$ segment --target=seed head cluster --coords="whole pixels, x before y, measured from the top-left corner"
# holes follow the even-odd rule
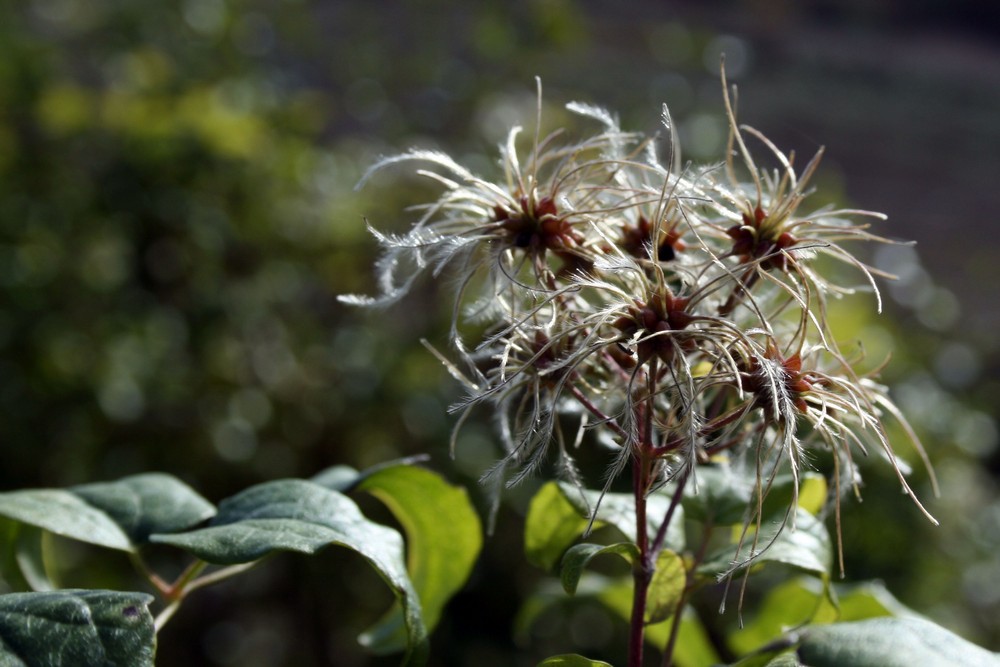
[[[450,352],[438,355],[468,388],[467,398],[454,408],[460,413],[485,404],[494,415],[507,454],[483,476],[499,489],[553,464],[558,476],[582,484],[572,453],[585,442],[608,448],[607,485],[638,455],[654,458],[661,481],[698,473],[696,468],[723,457],[748,461],[763,489],[779,470],[789,470],[797,480],[813,448],[832,452],[836,498],[845,484],[857,488],[856,454],[879,451],[895,469],[904,491],[910,490],[882,423],[886,415],[906,423],[879,383],[855,370],[859,360],[843,353],[826,317],[828,300],[859,291],[872,292],[874,306],[881,308],[873,270],[844,246],[853,241],[890,242],[868,231],[871,222],[885,217],[865,210],[804,207],[822,149],[802,169],[757,130],[738,124],[724,77],[724,107],[730,131],[721,162],[703,166],[683,165],[669,113],[663,109],[664,139],[623,131],[609,111],[575,102],[566,108],[597,128],[595,135],[571,141],[563,129],[541,136],[541,98],[534,137],[525,142],[516,126],[500,149],[501,179],[482,178],[439,151],[415,150],[377,162],[363,179],[401,162],[440,185],[439,199],[421,207],[409,232],[395,236],[372,230],[384,250],[377,266],[380,294],[342,297],[343,302],[389,308],[423,275],[450,278],[455,288]],[[771,166],[760,167],[752,145]],[[470,342],[469,332],[485,332]]]

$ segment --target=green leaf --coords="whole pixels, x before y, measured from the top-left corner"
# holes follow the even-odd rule
[[[835,586],[838,601],[839,615],[837,619],[842,622],[864,620],[883,616],[916,617],[917,613],[907,607],[892,595],[881,582],[865,582],[859,584]]]
[[[335,465],[323,470],[310,478],[310,481],[335,491],[346,493],[354,489],[369,477],[383,470],[404,466],[409,466],[429,460],[429,456],[425,454],[420,454],[379,463],[360,472],[350,466],[342,465]]]
[[[1000,655],[992,653],[927,620],[912,618],[877,618],[869,620],[812,627],[804,631],[798,653],[802,662],[813,667],[949,667],[997,667],[1000,663]]]
[[[682,502],[687,518],[715,525],[729,525],[743,523],[749,505],[753,489],[753,484],[750,478],[736,474],[728,464],[716,466],[701,466],[697,468],[695,480],[689,480],[685,488]]]
[[[828,493],[829,493],[827,481],[823,475],[808,472],[801,475],[799,494],[798,506],[815,516],[818,515],[826,503]]]
[[[649,585],[647,596],[647,606],[645,614],[645,623],[654,624],[670,618],[675,612],[683,594],[687,581],[687,577],[683,559],[680,555],[665,549],[658,556],[655,570]]]
[[[50,489],[12,491],[0,494],[0,515],[72,539],[109,548],[125,551],[133,551],[133,546],[126,532],[105,513],[95,508],[70,491]]]
[[[482,546],[482,529],[481,524],[464,488],[449,484],[440,476],[425,469],[407,465],[398,465],[376,471],[364,478],[357,487],[374,495],[388,507],[406,532],[409,576],[420,599],[424,623],[429,633],[434,629],[448,600],[463,586],[471,572]],[[404,647],[406,642],[402,610],[398,607],[362,636],[362,643],[379,653],[396,651]]]
[[[584,569],[594,557],[603,554],[616,554],[622,557],[628,563],[634,563],[639,556],[638,548],[633,543],[619,543],[606,546],[588,543],[574,545],[568,550],[562,560],[561,569],[561,582],[564,589],[569,595],[574,595]]]
[[[783,516],[791,505],[795,494],[795,479],[791,473],[785,473],[776,476],[762,502],[761,514],[766,519],[776,516]],[[825,477],[818,473],[812,472],[804,472],[799,475],[798,488],[798,506],[811,514],[816,515],[822,508],[826,501],[827,487]],[[756,495],[754,491],[752,503],[756,503]]]
[[[115,482],[99,483],[62,489],[44,489],[22,490],[0,494],[0,515],[71,539],[123,551],[134,551],[136,545],[145,542],[151,532],[172,532],[188,528],[212,516],[215,510],[210,503],[174,477],[160,473],[149,473],[124,478]]]
[[[798,577],[780,584],[771,589],[761,603],[751,613],[747,614],[748,622],[742,627],[729,635],[728,642],[736,655],[745,655],[773,642],[785,634],[787,629],[811,623],[830,622],[837,619],[837,612],[819,586],[813,586],[816,580],[802,577]]]
[[[24,529],[24,525],[9,519],[0,517],[0,585],[7,591],[24,591],[29,590],[33,587],[25,578],[18,561],[18,547],[17,542],[20,531]]]
[[[80,497],[89,504],[105,513],[124,530],[134,544],[145,543],[151,533],[169,533],[187,529],[215,515],[215,507],[209,502],[175,477],[162,473],[146,473],[123,478],[115,482],[97,483],[71,487],[69,491]]]
[[[611,578],[590,572],[584,572],[579,581],[575,597],[567,598],[562,588],[550,580],[542,582],[537,591],[524,602],[515,619],[515,637],[522,643],[530,640],[529,628],[536,620],[553,607],[570,608],[583,600],[596,600],[625,623],[630,621],[632,602],[632,578]],[[674,667],[710,667],[719,664],[720,660],[703,625],[690,607],[686,607],[682,616],[674,658]],[[672,621],[646,625],[645,637],[647,644],[661,650],[668,642]],[[564,616],[571,612],[565,611]]]
[[[699,573],[716,576],[738,571],[746,566],[746,560],[754,549],[755,557],[751,564],[760,564],[770,562],[781,563],[828,580],[832,561],[832,543],[824,523],[805,510],[797,508],[794,529],[790,517],[787,526],[778,521],[762,526],[755,544],[752,533],[748,533],[737,555],[735,546],[725,547],[714,554],[699,568]]]
[[[538,667],[612,667],[611,664],[603,661],[593,660],[589,659],[577,654],[565,654],[550,657],[537,664]]]
[[[323,470],[310,478],[310,481],[335,491],[345,492],[353,486],[361,477],[361,473],[354,468],[346,465],[336,465]]]
[[[208,527],[184,533],[150,535],[150,541],[177,546],[210,563],[225,564],[248,563],[277,551],[291,551],[312,554],[329,545],[336,544],[352,549],[368,560],[393,590],[402,607],[409,640],[405,664],[422,664],[426,659],[426,633],[419,600],[407,573],[404,561],[403,539],[397,531],[367,520],[352,500],[337,492],[305,480],[287,479],[257,485],[221,502],[218,512]]]
[[[0,596],[0,664],[4,667],[152,667],[155,651],[155,633],[153,620],[147,607],[153,598],[148,594],[93,590],[63,590],[43,593],[19,593]]]
[[[731,667],[807,667],[798,660],[796,653],[792,650],[786,648],[767,651],[750,656],[733,663]]]
[[[529,562],[547,571],[553,570],[565,551],[587,528],[588,519],[569,502],[564,492],[556,482],[549,482],[542,486],[531,500],[525,522],[525,553]]]
[[[598,507],[597,518],[601,525],[607,524],[615,527],[630,541],[637,542],[635,503],[633,495],[629,493],[603,493],[599,491],[585,490],[581,493],[569,484],[560,484],[561,488],[568,501],[584,516],[594,507]],[[647,533],[650,539],[654,537],[669,508],[670,498],[665,492],[661,491],[647,496]],[[682,507],[677,507],[673,516],[663,544],[676,551],[681,551],[684,547],[684,513]]]
[[[720,659],[704,626],[698,616],[690,607],[686,607],[682,616],[674,653],[674,666],[679,667],[710,667],[718,664]],[[665,623],[658,626],[648,626],[669,628],[669,623]],[[665,639],[656,645],[660,647],[665,646]]]
[[[597,529],[607,525],[613,526],[631,542],[636,542],[635,505],[631,494],[581,490],[569,484],[550,482],[541,487],[531,501],[525,527],[525,552],[529,561],[547,571],[553,570],[565,551],[579,536],[583,535],[590,524],[590,514],[595,506],[599,508],[592,528]],[[669,508],[670,499],[662,492],[647,497],[647,531],[650,538],[654,537]],[[664,544],[673,550],[680,551],[684,545],[684,516],[682,508],[678,507],[668,528]]]
[[[720,659],[704,626],[697,615],[690,606],[686,606],[682,614],[673,659],[674,667],[711,667],[719,663]],[[619,581],[603,586],[597,593],[598,599],[610,610],[615,613],[626,623],[630,622],[632,602],[632,588],[631,581]],[[645,643],[662,650],[669,640],[673,619],[664,621],[647,625],[645,629]]]
[[[584,572],[578,583],[575,597],[568,597],[560,583],[551,578],[543,579],[531,594],[524,600],[514,618],[513,633],[515,644],[525,644],[531,641],[531,627],[540,617],[551,609],[560,608],[560,616],[568,617],[569,611],[563,613],[563,609],[569,609],[577,605],[580,600],[596,600],[597,596],[616,580],[593,572]]]

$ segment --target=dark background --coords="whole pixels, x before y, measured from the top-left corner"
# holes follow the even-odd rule
[[[838,310],[845,335],[862,337],[876,356],[893,353],[885,377],[931,451],[943,486],[943,498],[928,503],[943,526],[927,526],[879,465],[866,470],[865,502],[845,507],[848,578],[882,578],[903,602],[992,650],[1000,650],[1000,507],[997,488],[998,306],[1000,23],[989,2],[575,2],[571,0],[465,3],[430,0],[407,2],[33,0],[0,3],[0,489],[68,485],[156,469],[181,476],[214,502],[258,480],[311,474],[337,462],[363,467],[402,455],[429,452],[434,468],[483,499],[474,479],[497,453],[488,426],[467,426],[454,463],[447,458],[448,406],[459,390],[417,339],[442,339],[447,315],[427,284],[403,304],[376,315],[338,305],[340,292],[373,292],[370,265],[375,251],[361,216],[390,231],[407,227],[405,207],[430,195],[411,179],[381,176],[359,193],[352,186],[374,158],[414,146],[439,147],[486,175],[495,167],[494,147],[511,123],[533,124],[534,76],[542,77],[547,117],[566,122],[562,104],[578,99],[617,110],[625,128],[654,132],[665,101],[679,122],[686,157],[719,160],[725,130],[718,73],[720,51],[740,92],[739,116],[804,161],[827,145],[814,203],[836,200],[890,214],[876,231],[918,245],[882,247],[871,259],[901,277],[887,289],[887,312],[875,318],[867,300]],[[358,557],[334,548],[315,558],[284,556],[230,584],[196,594],[161,634],[159,665],[390,665],[397,660],[369,658],[353,639],[388,606],[390,594]],[[543,576],[522,562],[520,530],[529,485],[511,494],[475,574],[434,637],[435,665],[533,665],[544,655],[575,649],[595,654],[621,643],[621,625],[588,606],[548,617],[513,643],[511,619]],[[136,587],[124,559],[61,544],[65,585]],[[927,500],[926,479],[917,471],[914,482]]]

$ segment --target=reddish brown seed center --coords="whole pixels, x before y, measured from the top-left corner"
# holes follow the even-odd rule
[[[641,259],[650,259],[649,249],[653,246],[652,238],[653,232],[653,225],[645,216],[640,215],[636,225],[624,224],[621,246],[628,253],[634,257]],[[657,261],[666,262],[673,260],[678,253],[686,249],[686,245],[680,239],[681,234],[678,230],[674,229],[663,233],[655,249]]]
[[[690,299],[666,294],[655,296],[646,303],[637,302],[629,310],[629,314],[618,319],[613,325],[630,338],[639,334],[637,350],[640,363],[643,363],[655,355],[666,361],[672,359],[677,345],[682,344],[672,338],[667,332],[680,331],[686,328],[694,319],[686,310]]]
[[[500,205],[494,206],[494,218],[509,235],[510,242],[515,247],[527,249],[560,251],[576,247],[581,239],[570,223],[558,214],[557,206],[552,198],[546,197],[536,200],[527,196],[520,196],[518,210],[510,210]]]
[[[797,244],[798,240],[788,231],[781,232],[780,225],[769,225],[766,212],[758,205],[751,214],[743,213],[743,224],[728,228],[727,233],[733,240],[732,253],[740,258],[743,263],[747,263],[760,260],[763,270],[775,269],[785,271],[789,268],[789,256],[783,251]]]

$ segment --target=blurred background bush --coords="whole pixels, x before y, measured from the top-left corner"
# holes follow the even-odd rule
[[[339,292],[371,292],[373,247],[362,216],[384,230],[404,229],[410,221],[403,207],[428,197],[422,183],[384,174],[359,193],[352,188],[375,157],[415,146],[443,148],[482,173],[492,173],[494,146],[511,123],[533,124],[534,75],[543,79],[549,120],[565,120],[562,104],[581,99],[619,111],[625,128],[655,131],[663,101],[678,119],[686,157],[717,160],[725,135],[717,68],[724,50],[730,78],[740,86],[740,117],[803,158],[829,145],[814,202],[842,200],[891,215],[878,231],[919,244],[878,249],[872,260],[901,278],[886,288],[888,313],[875,317],[869,300],[837,308],[844,336],[862,338],[873,360],[893,354],[885,376],[929,447],[943,485],[943,498],[928,503],[943,525],[932,528],[902,499],[885,469],[869,466],[863,504],[847,503],[845,538],[850,579],[881,578],[906,603],[994,651],[1000,647],[1000,509],[997,421],[1000,370],[996,167],[1000,141],[1000,30],[995,8],[984,2],[641,2],[622,4],[560,0],[468,3],[275,0],[197,0],[139,3],[122,0],[26,0],[0,3],[0,483],[3,489],[100,481],[155,468],[183,477],[214,502],[254,482],[285,476],[308,476],[335,462],[362,467],[404,455],[429,452],[432,466],[483,499],[474,479],[497,452],[485,419],[464,429],[456,462],[447,458],[448,406],[459,390],[417,339],[440,339],[448,314],[435,302],[432,285],[384,313],[351,312],[334,301]],[[284,556],[238,582],[197,593],[161,635],[159,665],[392,665],[397,659],[368,657],[353,638],[386,608],[391,596],[359,558],[333,550],[316,558]],[[597,608],[576,607],[567,618],[550,616],[515,643],[509,638],[516,609],[542,577],[517,555],[528,487],[511,494],[472,581],[434,637],[435,665],[533,665],[541,656],[574,648],[597,655],[620,640],[624,629]],[[114,573],[128,565],[68,544],[60,556],[66,585],[135,587],[137,582]],[[918,469],[915,484],[929,498],[927,479]]]

